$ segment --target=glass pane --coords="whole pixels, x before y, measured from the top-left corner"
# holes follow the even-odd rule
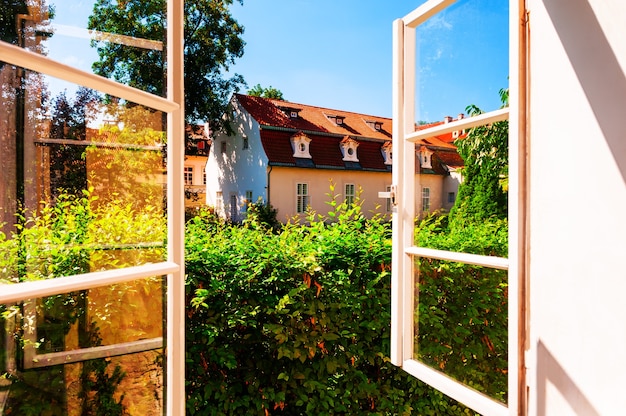
[[[165,123],[163,113],[84,88],[51,96],[46,86],[48,79],[40,74],[3,64],[1,76],[17,78],[17,83],[2,83],[4,99],[0,101],[0,161],[3,168],[0,173],[0,276],[2,282],[15,282],[50,278],[162,261],[165,257],[164,243],[166,234],[165,199]]]
[[[421,258],[416,261],[416,297],[414,351],[415,359],[495,399],[505,403],[507,399],[508,339],[507,312],[507,273],[504,271],[450,262]]]
[[[417,217],[417,245],[436,249],[502,257],[507,257],[508,243],[508,122],[504,121],[487,126],[470,129],[461,129],[418,141],[415,148],[416,156],[415,212]],[[508,2],[489,0],[460,0],[422,25],[417,30],[418,55],[417,62],[418,79],[417,108],[418,129],[436,126],[485,112],[496,110],[508,104]]]
[[[4,382],[5,403],[4,414],[36,414],[67,415],[96,414],[131,414],[152,415],[163,414],[163,357],[162,338],[164,331],[163,304],[163,278],[158,277],[78,292],[67,293],[14,305],[0,305],[1,319],[0,377]],[[110,346],[106,351],[101,351],[103,346]]]
[[[445,116],[456,118],[458,114],[465,113],[466,106],[473,104],[485,111],[491,111],[500,108],[501,104],[499,90],[508,87],[508,2],[499,0],[459,0],[417,28],[417,83],[417,120],[424,122],[442,122]]]
[[[78,2],[69,0],[17,0],[6,6],[6,16],[15,16],[15,23],[3,35],[3,39],[84,71],[98,74],[157,95],[164,96],[165,55],[163,41],[166,37],[164,28],[165,10],[164,2],[141,3],[107,2],[92,0]],[[66,89],[71,90],[75,88],[71,84],[53,79],[48,86],[54,95]],[[128,16],[143,16],[135,21]]]

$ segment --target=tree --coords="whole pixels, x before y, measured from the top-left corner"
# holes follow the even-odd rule
[[[99,98],[98,94],[94,91],[84,87],[79,87],[73,100],[69,100],[65,92],[60,93],[53,101],[53,105],[51,117],[50,138],[54,139],[75,140],[85,141],[88,123],[96,117]],[[79,144],[55,144],[50,146],[50,157],[51,185],[50,194],[56,198],[61,192],[67,192],[73,195],[80,195],[87,186],[87,167],[84,155],[85,147]]]
[[[10,43],[17,44],[18,40],[17,23],[17,14],[28,14],[28,9],[24,0],[4,0],[0,6],[0,40]]]
[[[253,88],[248,91],[248,95],[272,99],[280,100],[284,101],[283,93],[279,90],[271,86],[267,88],[263,88],[260,84],[256,84]]]
[[[455,143],[459,152],[465,163],[463,171],[463,182],[460,186],[457,201],[450,214],[451,224],[463,225],[466,221],[475,222],[480,222],[490,218],[507,219],[508,151],[508,121],[500,121],[487,126],[474,127],[465,138],[457,139]],[[469,105],[466,110],[471,117],[483,113],[476,105]],[[500,94],[503,107],[508,106],[508,89],[501,89]]]
[[[187,121],[207,120],[214,130],[225,126],[222,117],[231,94],[239,90],[244,83],[242,75],[235,74],[229,78],[224,76],[236,59],[242,56],[245,43],[241,37],[244,29],[231,15],[228,8],[234,0],[199,0],[185,2],[184,46],[185,84],[185,109]],[[125,46],[113,42],[93,41],[99,55],[99,61],[93,64],[93,72],[158,95],[164,95],[165,90],[164,67],[165,48],[159,50]],[[158,41],[165,39],[165,0],[97,0],[88,22],[89,29]],[[236,0],[242,5],[243,0]]]

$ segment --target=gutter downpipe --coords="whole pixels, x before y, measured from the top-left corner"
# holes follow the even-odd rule
[[[268,163],[267,174],[267,187],[266,185],[267,193],[267,206],[271,205],[270,204],[270,175],[272,171],[273,166]]]

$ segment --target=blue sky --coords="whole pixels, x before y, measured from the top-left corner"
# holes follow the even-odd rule
[[[291,101],[387,117],[391,117],[392,83],[392,21],[405,15],[426,1],[388,0],[246,0],[243,6],[236,5],[232,9],[234,15],[245,28],[244,38],[247,43],[244,56],[233,69],[244,76],[250,87],[258,84],[278,88]],[[500,107],[498,90],[508,85],[508,0],[462,0],[418,29],[420,41],[418,50],[419,105],[416,117],[421,120],[436,121],[447,115],[455,116],[473,103],[487,111]]]
[[[281,90],[288,101],[380,116],[391,117],[392,55],[392,21],[406,15],[425,0],[244,0],[244,5],[234,4],[231,9],[234,16],[245,28],[244,39],[246,43],[244,55],[231,70],[243,75],[250,88],[256,84]],[[417,120],[436,121],[447,115],[456,116],[469,104],[475,104],[487,111],[500,107],[498,90],[508,85],[508,35],[507,30],[508,0],[462,0],[418,29],[418,91],[419,103],[416,116]],[[98,57],[88,46],[88,40],[55,35],[50,41],[50,55],[65,62],[88,70],[91,61]],[[54,23],[84,27],[93,3],[89,1],[56,0],[57,15]]]

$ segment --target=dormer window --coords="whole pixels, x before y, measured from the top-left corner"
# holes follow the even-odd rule
[[[285,106],[279,106],[279,109],[285,113],[289,118],[298,118],[301,109]]]
[[[334,125],[341,126],[345,123],[344,122],[345,117],[340,115],[326,115],[326,116],[330,122],[331,121]]]
[[[341,141],[340,146],[343,157],[343,161],[359,162],[357,155],[357,148],[360,144],[358,142],[348,136]]]
[[[312,158],[310,154],[309,148],[311,139],[302,132],[298,132],[290,138],[294,152],[292,157],[299,158],[305,158],[310,159]]]
[[[370,120],[365,120],[365,123],[372,129],[376,131],[381,131],[382,129],[382,122],[378,121]]]
[[[384,159],[384,164],[387,165],[391,166],[392,164],[392,144],[391,142],[387,142],[381,147],[381,151]]]
[[[432,154],[434,153],[424,146],[421,146],[419,150],[419,154],[420,162],[422,168],[431,169],[432,169]]]

